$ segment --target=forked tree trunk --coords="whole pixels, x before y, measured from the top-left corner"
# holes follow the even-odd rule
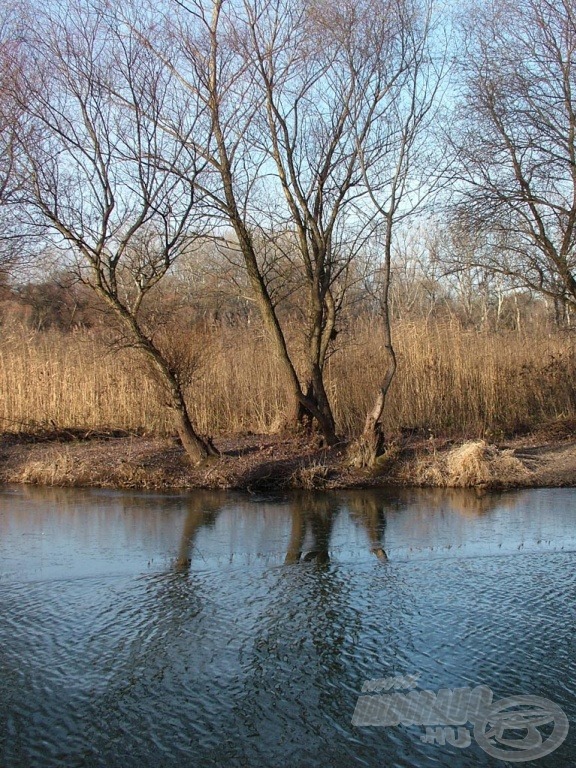
[[[321,305],[316,304],[315,310],[311,312],[311,330],[308,341],[309,368],[305,386],[299,388],[302,395],[298,400],[298,407],[292,410],[296,418],[294,426],[306,427],[310,431],[315,420],[327,444],[331,446],[337,442],[336,426],[331,406],[325,389],[323,371],[328,347],[331,340],[335,322],[335,305],[329,290],[326,300],[327,310],[325,315]]]
[[[285,411],[283,422],[283,428],[287,431],[302,431],[307,434],[312,434],[316,424],[327,446],[334,446],[338,441],[334,419],[326,396],[324,402],[324,408],[319,402],[314,390],[313,386],[310,382],[306,388],[306,394],[300,397],[295,393]]]
[[[289,393],[291,400],[285,422],[288,427],[291,423],[296,428],[304,411],[316,420],[328,445],[334,445],[337,441],[334,424],[328,401],[322,386],[323,398],[317,401],[318,388],[315,384],[314,372],[311,376],[313,394],[311,398],[303,391],[287,347],[286,339],[264,280],[260,272],[251,236],[237,212],[231,219],[243,254],[250,281],[258,300],[258,304],[262,319],[274,346],[277,357],[285,373],[289,386]]]
[[[288,350],[286,339],[260,267],[251,234],[238,205],[233,182],[234,176],[225,138],[220,120],[220,102],[218,86],[218,68],[216,58],[218,43],[216,35],[218,20],[218,12],[213,17],[213,26],[211,30],[212,44],[209,62],[209,89],[211,97],[210,104],[220,172],[226,204],[226,211],[239,243],[249,280],[258,302],[260,313],[288,382],[291,401],[285,422],[287,426],[291,423],[296,427],[303,409],[316,419],[328,444],[332,445],[337,441],[333,421],[312,398],[307,397],[302,388],[294,365]]]

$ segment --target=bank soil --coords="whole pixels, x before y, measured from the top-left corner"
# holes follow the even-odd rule
[[[279,490],[288,488],[329,489],[408,485],[446,487],[507,488],[519,487],[576,486],[576,439],[535,434],[497,444],[482,440],[456,441],[408,436],[391,439],[376,468],[370,470],[354,468],[348,445],[344,443],[325,449],[317,438],[303,435],[238,435],[217,437],[214,442],[222,455],[197,467],[191,467],[178,441],[117,432],[89,432],[62,430],[43,434],[5,434],[0,436],[0,482],[68,486],[84,486],[157,490],[202,488],[209,489]]]

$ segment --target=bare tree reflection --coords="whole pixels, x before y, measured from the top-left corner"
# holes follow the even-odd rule
[[[175,571],[183,573],[187,572],[190,567],[194,546],[199,530],[203,527],[213,527],[223,505],[220,496],[211,492],[196,491],[190,496],[187,504],[188,508],[181,535],[179,551],[174,566]]]
[[[329,549],[330,538],[335,518],[339,510],[339,502],[330,495],[303,494],[297,496],[291,506],[292,522],[290,538],[287,553],[285,559],[285,564],[294,564],[302,561],[306,562],[314,560],[322,566],[330,562]],[[311,547],[306,554],[303,554],[307,536],[311,539]]]
[[[342,506],[342,498],[327,494],[301,494],[295,498],[291,507],[292,520],[290,538],[284,564],[292,564],[314,560],[320,564],[330,563],[329,547],[335,520]],[[380,561],[388,560],[383,544],[386,525],[385,502],[381,494],[356,492],[348,501],[348,507],[351,517],[365,528],[369,542],[370,550]],[[307,542],[309,542],[309,550],[305,552]]]
[[[348,506],[351,518],[365,527],[371,551],[380,561],[387,561],[388,557],[384,549],[384,540],[386,528],[385,502],[381,494],[365,493],[358,493],[351,496],[348,501]]]
[[[313,561],[323,566],[330,562],[330,544],[336,518],[341,510],[347,510],[353,522],[365,530],[369,551],[382,563],[388,560],[385,544],[388,513],[400,511],[411,506],[413,492],[409,490],[397,490],[393,493],[380,489],[335,494],[306,492],[296,493],[291,497],[289,507],[291,519],[290,533],[284,563],[289,564]],[[486,514],[496,507],[507,502],[499,495],[449,489],[430,489],[413,496],[420,502],[421,512],[411,515],[417,527],[421,519],[429,523],[433,512],[443,513],[447,511],[458,515],[474,517]],[[196,540],[200,529],[213,526],[224,504],[226,498],[212,492],[197,491],[187,499],[187,512],[181,535],[179,550],[174,565],[175,572],[185,572],[189,570]],[[426,503],[420,501],[424,496]]]

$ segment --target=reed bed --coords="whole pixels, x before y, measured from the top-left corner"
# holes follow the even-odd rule
[[[576,357],[572,335],[562,332],[499,333],[464,330],[456,323],[397,323],[394,332],[399,367],[386,406],[386,428],[392,434],[405,430],[437,436],[494,438],[539,427],[555,420],[576,418]],[[12,329],[0,338],[0,431],[31,431],[42,429],[124,430],[161,435],[172,434],[170,418],[159,392],[133,350],[113,348],[93,330],[33,332]],[[286,403],[285,386],[277,361],[260,328],[239,328],[214,326],[189,342],[199,348],[187,393],[190,410],[201,433],[275,432],[282,423]],[[341,434],[353,435],[361,429],[365,414],[376,393],[384,361],[381,330],[377,323],[363,320],[338,336],[338,347],[327,362],[327,387]]]
[[[490,437],[525,432],[556,420],[573,418],[576,412],[576,352],[572,335],[565,332],[548,333],[535,330],[528,334],[513,332],[483,332],[463,329],[456,323],[422,323],[398,323],[394,333],[398,367],[387,401],[386,424],[391,432],[411,429],[437,436]],[[384,361],[378,331],[368,325],[357,329],[347,349],[333,360],[330,371],[335,397],[336,417],[344,432],[354,434],[360,427],[378,384],[378,372],[383,369]],[[352,396],[346,398],[348,379]]]

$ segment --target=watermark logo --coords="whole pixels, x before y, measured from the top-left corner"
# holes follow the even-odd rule
[[[401,725],[408,726],[419,725],[425,729],[421,736],[422,743],[440,746],[447,744],[460,749],[470,747],[473,738],[482,749],[493,757],[510,762],[523,762],[540,758],[556,750],[568,735],[569,724],[565,713],[556,703],[538,696],[526,695],[511,696],[494,702],[492,690],[486,686],[466,687],[434,691],[417,689],[420,672],[406,676],[365,681],[353,715],[352,724],[359,727],[370,726],[388,727]]]

